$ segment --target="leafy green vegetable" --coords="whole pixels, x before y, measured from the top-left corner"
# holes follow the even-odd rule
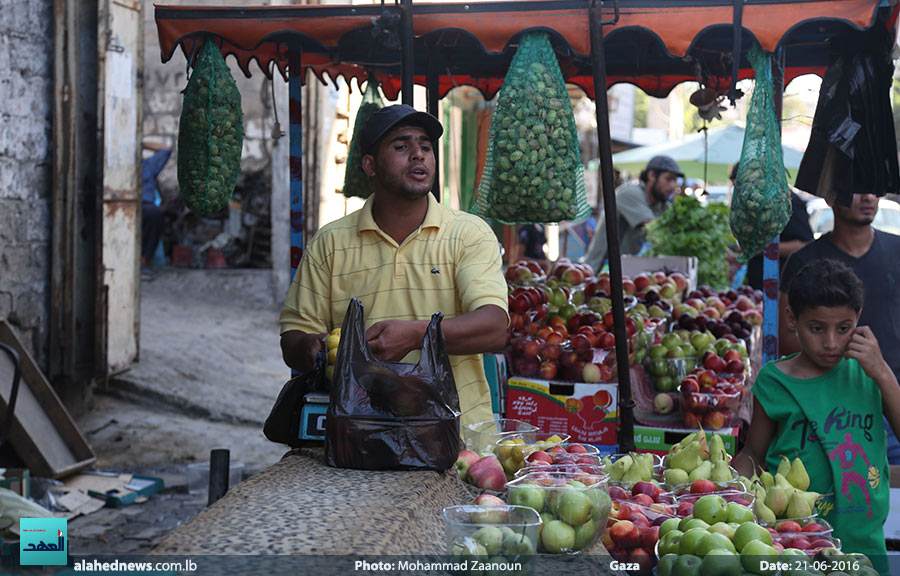
[[[651,246],[649,255],[694,256],[698,258],[698,282],[719,290],[728,286],[727,274],[728,266],[725,256],[727,247],[734,242],[729,226],[729,207],[721,203],[711,203],[705,207],[695,198],[689,197],[677,197],[672,205],[662,215],[647,226],[647,236]]]

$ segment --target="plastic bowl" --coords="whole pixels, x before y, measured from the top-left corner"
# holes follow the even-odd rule
[[[554,554],[576,554],[591,547],[603,534],[612,505],[608,492],[606,475],[540,471],[529,473],[506,484],[510,503],[528,506],[540,513],[544,522],[538,551]]]
[[[542,520],[536,511],[529,507],[505,505],[488,506],[470,505],[443,507],[442,516],[446,526],[447,546],[448,554],[456,561],[480,558],[485,562],[490,557],[501,555],[512,561],[520,556],[530,556],[536,553]]]
[[[585,464],[590,464],[602,466],[602,460],[599,454],[599,449],[594,445],[583,443],[562,442],[545,450],[541,450],[533,444],[526,447],[526,456],[524,466],[527,468],[533,465],[534,454],[537,452],[544,452],[545,456],[540,457],[541,460],[549,464],[562,464],[579,462]],[[541,464],[535,464],[534,465],[541,466]]]
[[[536,439],[536,433],[541,432],[540,428],[529,423],[513,419],[502,418],[495,420],[488,420],[466,425],[462,431],[463,440],[466,444],[466,448],[483,456],[494,454],[494,447],[500,442],[506,439],[521,438],[527,443],[533,443]]]
[[[797,548],[805,551],[812,550],[816,550],[825,546],[823,541],[831,542],[833,547],[836,540],[833,535],[833,528],[827,521],[811,517],[804,519],[806,523],[802,527],[810,526],[811,530],[796,532],[778,532],[776,527],[785,522],[798,520],[782,520],[772,523],[776,532],[772,534],[773,542],[778,542],[785,548]],[[801,538],[805,539],[805,543],[801,545],[797,540]],[[821,546],[814,546],[818,542],[822,542]],[[815,529],[816,526],[822,529]]]
[[[535,472],[559,472],[576,474],[581,473],[606,476],[605,470],[602,465],[590,464],[566,463],[568,464],[547,464],[543,466],[529,466],[521,469],[515,473],[515,478],[520,478],[527,474]]]
[[[552,433],[538,431],[508,436],[499,441],[493,448],[492,453],[497,456],[507,475],[507,479],[512,479],[516,472],[525,467],[527,456],[538,451],[548,452],[553,451],[560,451],[557,447],[567,443],[570,438],[568,434]]]
[[[733,478],[727,481],[711,482],[716,486],[716,490],[712,493],[722,495],[726,493],[736,493],[747,494],[746,488],[738,479],[738,473],[733,467],[729,466],[729,469]],[[685,483],[672,486],[666,486],[669,490],[677,499],[683,497],[692,496],[700,497],[708,493],[702,493],[692,494],[690,491],[692,483]],[[750,500],[751,504],[754,500]]]
[[[679,384],[677,389],[681,397],[681,405],[683,410],[697,414],[704,414],[711,411],[727,409],[728,410],[736,410],[740,405],[742,394],[740,389],[731,392],[727,392],[722,388],[716,388],[711,392],[684,392]]]

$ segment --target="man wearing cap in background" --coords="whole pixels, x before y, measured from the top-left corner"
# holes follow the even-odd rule
[[[660,216],[668,205],[669,199],[678,187],[678,178],[685,176],[676,161],[667,156],[657,156],[652,158],[641,173],[639,180],[626,183],[616,189],[616,205],[618,213],[618,230],[622,254],[638,254],[645,241],[645,225]],[[607,237],[605,219],[601,214],[600,223],[593,236],[584,261],[598,272],[607,259]]]
[[[370,116],[359,135],[363,154],[362,169],[373,182],[375,192],[359,210],[321,228],[306,247],[281,312],[281,345],[285,364],[301,372],[310,370],[328,332],[341,326],[351,298],[358,298],[364,305],[368,344],[378,359],[385,361],[416,362],[431,315],[443,312],[442,327],[459,395],[462,425],[492,419],[490,395],[480,354],[502,350],[505,345],[508,321],[507,294],[497,238],[483,219],[442,206],[430,192],[435,178],[434,148],[443,132],[442,124],[433,116],[406,105],[388,106]]]

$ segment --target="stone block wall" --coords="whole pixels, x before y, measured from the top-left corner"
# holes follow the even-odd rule
[[[48,361],[50,268],[52,151],[53,27],[53,0],[30,0],[26,2],[0,0],[0,317],[9,320],[42,369],[46,370]]]

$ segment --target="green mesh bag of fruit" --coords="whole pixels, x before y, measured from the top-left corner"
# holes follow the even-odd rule
[[[234,190],[240,168],[243,137],[243,123],[240,94],[222,54],[214,41],[207,39],[201,48],[184,94],[178,140],[178,180],[181,194],[187,207],[199,215],[217,212],[226,206]]]
[[[574,117],[567,89],[552,47],[545,33],[528,33],[523,38],[514,56],[500,92],[491,123],[488,151],[473,213],[508,224],[574,222],[587,218],[591,212],[585,194],[583,167],[581,163]]]
[[[362,154],[359,136],[368,118],[383,107],[384,103],[379,93],[377,83],[371,80],[367,84],[366,90],[355,120],[352,139],[350,143],[348,158],[345,170],[345,178],[342,193],[347,197],[354,197],[367,198],[375,191],[370,178],[362,171]]]
[[[732,201],[729,222],[732,233],[741,248],[740,261],[745,262],[763,251],[783,230],[792,214],[790,190],[784,165],[780,131],[774,107],[770,57],[755,44],[747,55],[756,75],[755,84],[748,113],[746,127]]]

